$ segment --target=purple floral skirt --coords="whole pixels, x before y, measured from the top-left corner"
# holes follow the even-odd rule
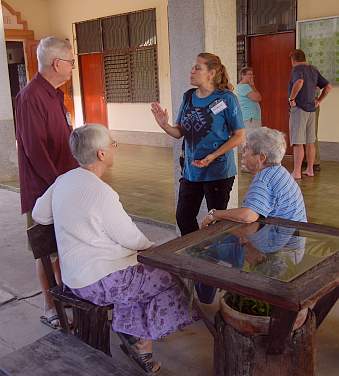
[[[178,279],[165,271],[140,264],[115,272],[86,287],[77,289],[71,289],[74,294],[81,298],[101,306],[114,304],[112,322],[112,330],[128,334],[145,339],[158,339],[178,330],[191,323],[198,318],[196,312],[190,308],[189,299]]]

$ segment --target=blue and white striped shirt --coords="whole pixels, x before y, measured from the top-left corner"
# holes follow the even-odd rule
[[[277,217],[296,221],[307,222],[305,206],[303,196],[299,186],[289,172],[282,165],[277,165],[265,168],[255,175],[244,200],[242,207],[251,209],[258,214],[267,217]]]

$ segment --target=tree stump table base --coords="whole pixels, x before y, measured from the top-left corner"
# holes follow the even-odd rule
[[[314,342],[316,327],[316,320],[313,312],[309,310],[308,317],[304,324],[287,338],[284,351],[278,355],[268,355],[267,350],[270,339],[268,335],[261,335],[245,336],[224,321],[219,311],[215,318],[216,336],[214,340],[214,364],[216,376],[307,376],[315,376]]]

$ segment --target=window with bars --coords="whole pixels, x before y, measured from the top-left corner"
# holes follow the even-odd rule
[[[295,30],[296,24],[296,0],[248,0],[248,34],[264,34]]]
[[[101,52],[102,48],[101,27],[100,20],[92,20],[84,22],[75,24],[77,45],[78,54],[90,53]]]
[[[76,34],[78,50],[78,54],[101,52],[104,56],[103,64],[105,84],[105,94],[107,103],[131,103],[159,101],[158,73],[157,54],[156,19],[155,9],[152,9],[83,22],[76,24]]]
[[[260,34],[268,34],[286,31],[293,31],[296,27],[296,18],[297,0],[236,0],[237,20],[237,63],[238,77],[241,68],[247,65],[249,56],[248,45],[248,37]]]

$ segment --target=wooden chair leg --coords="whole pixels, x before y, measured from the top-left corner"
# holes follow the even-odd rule
[[[62,302],[55,300],[54,301],[54,302],[57,313],[58,314],[61,326],[64,332],[69,333],[70,333],[70,328],[64,305]]]
[[[100,333],[99,338],[98,348],[102,351],[108,355],[111,355],[110,348],[110,340],[111,326],[109,321],[108,320],[108,313],[106,310],[102,310],[98,316],[98,333]]]

